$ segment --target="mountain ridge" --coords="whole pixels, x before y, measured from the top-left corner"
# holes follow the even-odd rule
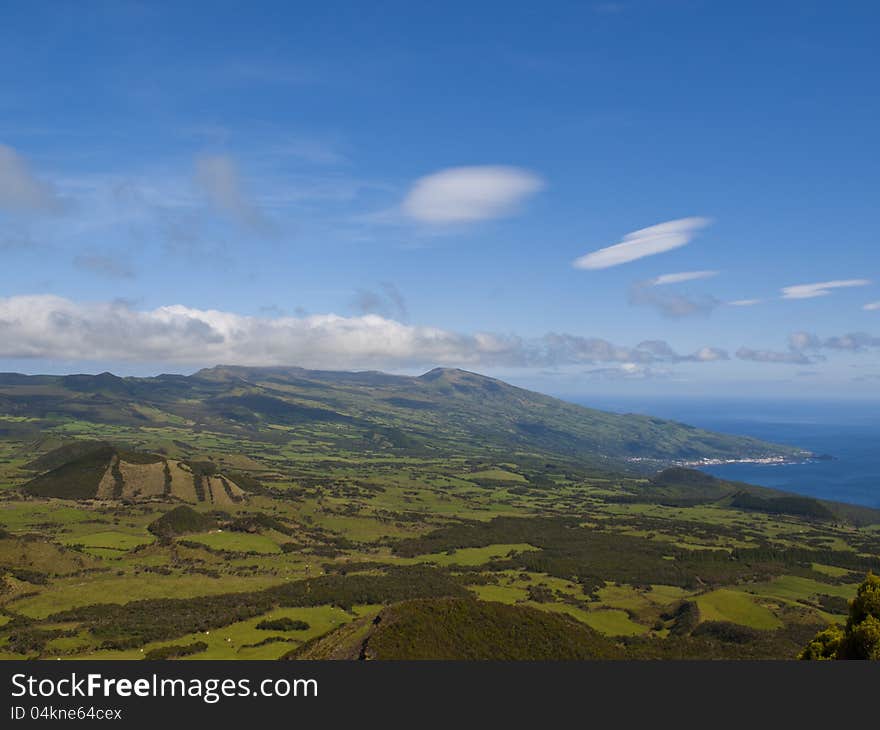
[[[349,442],[359,441],[389,449],[444,453],[467,451],[479,444],[481,448],[556,455],[581,461],[610,461],[649,471],[663,464],[692,463],[710,459],[768,459],[791,460],[808,456],[808,452],[747,437],[719,434],[672,421],[639,414],[620,415],[582,406],[519,387],[491,377],[456,368],[435,368],[417,376],[397,375],[373,371],[310,370],[297,367],[253,367],[220,365],[185,376],[167,374],[151,377],[120,377],[112,374],[59,376],[0,374],[0,407],[8,414],[41,421],[61,417],[138,427],[170,425],[252,435],[258,438],[279,438],[279,429],[295,430],[325,424],[327,438]]]

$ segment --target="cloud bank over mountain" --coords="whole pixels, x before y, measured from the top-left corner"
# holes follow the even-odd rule
[[[256,317],[216,310],[201,310],[175,304],[141,312],[126,302],[81,303],[49,294],[0,299],[0,358],[166,362],[172,364],[297,365],[326,368],[399,368],[441,365],[481,367],[546,367],[601,364],[709,363],[728,358],[726,351],[706,346],[690,354],[679,354],[664,340],[649,340],[631,347],[614,344],[604,339],[553,332],[533,339],[482,332],[465,334],[435,327],[410,325],[373,313],[350,317],[328,314],[301,316]]]

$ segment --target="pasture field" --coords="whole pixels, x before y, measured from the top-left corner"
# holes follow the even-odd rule
[[[526,543],[512,544],[491,545],[481,548],[465,548],[444,553],[416,556],[412,558],[393,558],[393,562],[401,564],[409,564],[430,563],[445,566],[478,566],[483,565],[497,558],[502,558],[514,553],[538,549]]]
[[[749,595],[738,591],[726,589],[721,589],[697,596],[696,601],[700,611],[701,618],[708,621],[717,621],[728,622],[757,629],[769,630],[779,628],[782,624],[770,609],[758,603]]]
[[[85,533],[80,536],[63,539],[61,544],[72,545],[80,545],[88,549],[95,549],[114,550],[122,552],[126,552],[140,546],[150,544],[154,539],[150,536],[133,534],[115,531],[106,531],[102,532]]]
[[[851,572],[846,569],[833,566],[825,565],[818,563],[813,563],[811,567],[815,571],[834,578],[845,576]]]
[[[218,630],[186,634],[172,641],[150,642],[137,649],[121,650],[107,650],[91,647],[83,651],[74,646],[74,658],[103,659],[143,659],[148,652],[170,646],[185,645],[201,642],[208,646],[205,650],[180,658],[188,660],[274,660],[309,640],[319,637],[359,618],[376,614],[381,606],[353,606],[350,612],[328,605],[309,608],[287,609],[278,609],[248,620],[232,623]],[[257,627],[262,621],[288,618],[305,622],[309,627],[303,630],[287,631],[262,630]]]
[[[281,549],[278,543],[274,541],[269,537],[264,535],[223,531],[216,531],[208,533],[190,535],[186,538],[192,542],[201,543],[214,550],[233,552],[268,554],[280,553]]]
[[[586,624],[597,631],[608,636],[634,636],[648,633],[649,627],[632,621],[626,611],[614,609],[605,609],[585,610],[564,603],[542,604],[530,604],[534,607],[545,610],[565,613]]]
[[[198,574],[178,574],[166,575],[151,573],[127,573],[120,576],[113,571],[55,580],[50,587],[41,590],[36,585],[33,594],[13,601],[5,606],[7,610],[28,618],[43,619],[53,614],[82,606],[101,603],[125,603],[144,599],[193,597],[263,588],[277,583],[279,579],[268,576],[241,576],[229,575],[220,577]]]
[[[526,589],[515,585],[502,585],[489,584],[472,586],[471,589],[480,600],[512,604],[523,602],[527,601],[528,595]]]
[[[858,583],[830,584],[817,580],[800,576],[781,576],[766,583],[756,585],[752,587],[757,595],[765,595],[792,600],[810,598],[816,595],[823,594],[848,599],[854,595]]]
[[[486,469],[479,471],[461,475],[466,479],[471,480],[475,479],[506,482],[527,483],[527,479],[521,474],[500,468]]]

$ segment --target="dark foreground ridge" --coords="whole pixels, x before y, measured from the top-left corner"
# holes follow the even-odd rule
[[[622,659],[625,655],[618,646],[592,629],[564,614],[549,614],[533,608],[449,598],[431,600],[423,599],[396,604],[383,610],[373,618],[366,618],[341,628],[294,651],[286,659],[415,660],[569,660]]]

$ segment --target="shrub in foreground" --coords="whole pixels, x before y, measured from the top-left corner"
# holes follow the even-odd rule
[[[845,628],[838,625],[830,626],[817,634],[800,653],[799,658],[805,660],[851,659],[864,660],[880,660],[880,577],[869,573],[863,583],[858,587],[856,597],[850,605],[849,615]]]

